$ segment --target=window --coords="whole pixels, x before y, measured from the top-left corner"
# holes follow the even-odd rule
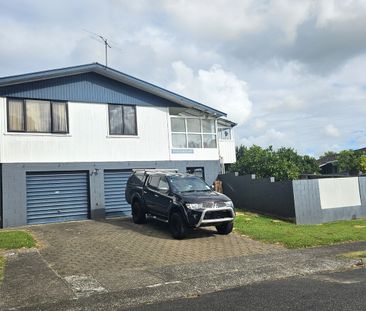
[[[153,188],[156,188],[157,189],[159,184],[160,178],[160,176],[150,176],[148,183],[149,186]]]
[[[218,127],[218,135],[220,140],[231,140],[231,128],[227,127]]]
[[[187,173],[199,177],[204,180],[205,180],[204,167],[187,167],[186,170]]]
[[[161,177],[159,181],[158,188],[159,191],[165,193],[169,191],[169,185],[167,181],[164,177]]]
[[[114,105],[110,104],[108,107],[109,113],[109,131],[110,135],[137,135],[136,112],[136,106],[118,105]]]
[[[27,100],[9,99],[7,103],[7,109],[8,131],[11,132],[21,132],[44,133],[68,133],[68,116],[67,103],[41,100]]]
[[[216,137],[216,127],[214,119],[209,119],[186,117],[171,117],[172,144],[173,148],[217,148]]]

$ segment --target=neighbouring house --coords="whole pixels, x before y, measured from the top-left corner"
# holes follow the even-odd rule
[[[350,172],[340,172],[338,165],[338,154],[334,153],[336,154],[333,154],[321,157],[318,161],[320,172],[323,175],[338,175],[336,174],[345,175],[350,175]],[[353,150],[359,152],[366,152],[366,148],[362,148],[358,149]]]
[[[130,214],[130,207],[125,200],[124,193],[125,184],[133,169],[142,168],[172,168],[202,176],[210,185],[223,170],[226,164],[235,162],[235,146],[232,129],[236,124],[225,119],[225,113],[97,63],[0,78],[0,110],[3,117],[0,121],[1,205],[1,223],[2,227],[73,220],[92,219]]]
[[[327,175],[332,174],[330,175],[338,174],[339,172],[338,165],[337,154],[332,154],[334,155],[325,156],[319,159],[318,162],[321,175],[322,174]]]

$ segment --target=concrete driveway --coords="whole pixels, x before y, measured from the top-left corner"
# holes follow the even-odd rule
[[[111,309],[125,308],[135,304],[185,296],[239,285],[264,279],[282,277],[344,267],[345,263],[338,260],[329,260],[328,256],[319,258],[312,253],[291,252],[276,245],[265,244],[234,233],[227,236],[218,235],[213,228],[193,230],[185,240],[178,241],[171,238],[167,225],[151,220],[147,225],[134,225],[130,219],[112,219],[114,220],[73,222],[25,227],[40,241],[40,248],[13,252],[8,252],[4,279],[0,292],[0,310],[13,309],[18,310],[81,310],[88,309],[105,310],[106,302]]]
[[[8,262],[3,287],[0,293],[0,306],[15,307],[25,303],[34,303],[89,296],[95,293],[101,293],[118,291],[157,285],[167,281],[161,273],[163,267],[175,267],[195,263],[201,263],[252,254],[260,254],[282,250],[280,246],[273,246],[248,239],[237,234],[233,234],[226,236],[218,235],[213,228],[195,230],[190,233],[186,239],[180,241],[172,239],[167,225],[153,220],[144,225],[133,224],[131,220],[118,218],[112,220],[71,222],[26,227],[40,242],[40,248],[36,250],[21,251],[8,254]],[[25,292],[24,296],[18,293]]]

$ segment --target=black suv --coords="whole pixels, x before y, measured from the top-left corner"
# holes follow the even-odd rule
[[[136,170],[128,180],[125,193],[126,199],[132,207],[132,216],[135,223],[140,224],[146,222],[146,215],[150,215],[157,219],[168,223],[173,237],[177,239],[183,239],[186,234],[187,228],[194,228],[206,226],[215,226],[219,234],[229,234],[233,228],[233,222],[235,214],[232,201],[226,196],[220,193],[214,191],[200,178],[192,175],[179,173],[173,170]]]

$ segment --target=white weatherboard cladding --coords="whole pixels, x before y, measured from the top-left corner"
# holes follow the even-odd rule
[[[328,178],[318,180],[319,185],[321,208],[324,209],[337,208],[353,206],[360,206],[361,202],[358,178],[356,177],[351,177],[347,178]]]
[[[224,164],[225,163],[232,163],[236,162],[235,141],[231,139],[232,140],[218,140],[220,157],[222,158]]]
[[[144,161],[191,160],[219,160],[218,148],[208,149],[194,149],[193,153],[173,154],[171,150],[170,124],[168,108],[164,107],[136,107],[138,136],[121,136],[109,135],[108,104],[68,102],[69,118],[69,134],[7,133],[6,114],[6,98],[0,98],[0,113],[3,117],[1,124],[2,139],[0,141],[0,159],[2,163],[26,163],[59,162],[101,162]]]
[[[3,134],[2,163],[29,162],[78,162],[101,161],[119,161],[168,160],[169,155],[168,148],[168,134],[166,128],[166,108],[137,106],[138,136],[109,136],[108,105],[104,104],[68,102],[70,133],[66,135],[18,133],[6,133],[6,119],[3,123]],[[5,110],[5,103],[1,109]]]

